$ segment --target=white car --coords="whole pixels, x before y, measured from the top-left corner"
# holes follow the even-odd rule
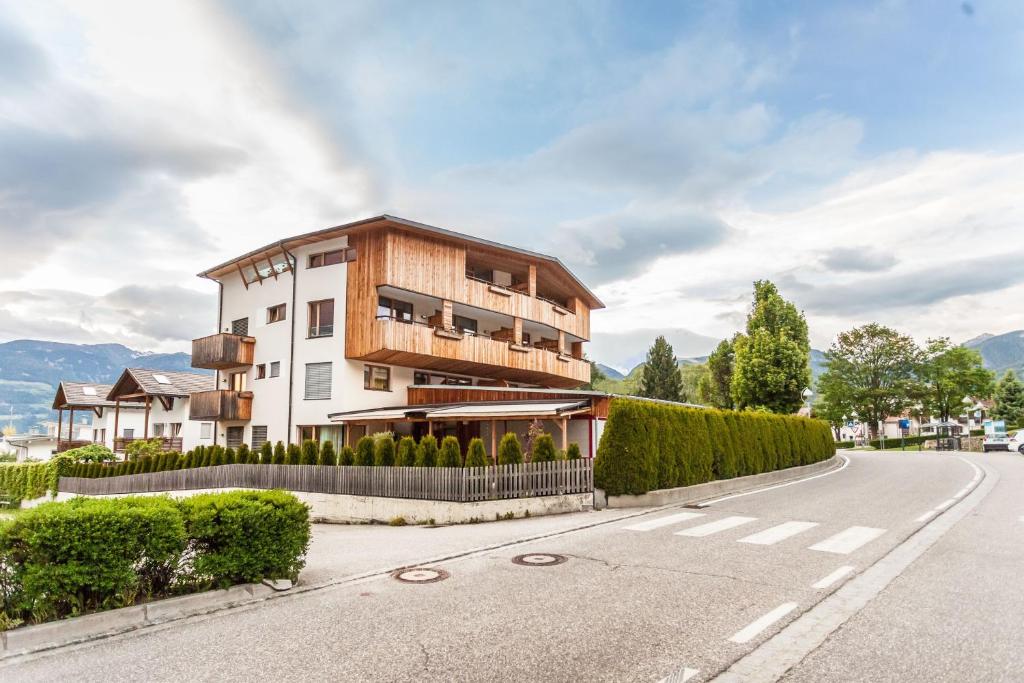
[[[1007,450],[1011,452],[1017,452],[1024,455],[1024,429],[1017,431],[1007,442]]]
[[[1017,450],[1009,446],[1010,438],[1005,432],[986,433],[983,440],[983,451],[986,452],[992,451]]]

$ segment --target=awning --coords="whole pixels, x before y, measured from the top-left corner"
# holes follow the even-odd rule
[[[532,418],[539,417],[563,417],[589,410],[590,406],[589,400],[581,401],[541,401],[495,402],[441,405],[430,405],[394,407],[330,414],[328,418],[333,422],[401,421],[408,419],[423,421],[467,420]]]

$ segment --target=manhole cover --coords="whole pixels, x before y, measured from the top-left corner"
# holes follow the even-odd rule
[[[513,563],[526,566],[551,566],[563,563],[567,561],[567,557],[555,554],[543,554],[535,553],[516,556],[512,560]]]
[[[399,570],[393,573],[392,577],[401,582],[418,584],[438,582],[449,578],[449,573],[441,569],[429,568],[414,568],[410,569]]]

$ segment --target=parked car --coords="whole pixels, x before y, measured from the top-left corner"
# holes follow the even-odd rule
[[[996,433],[986,434],[983,440],[983,452],[996,451],[1016,450],[1009,447],[1011,439],[1004,431]]]
[[[1024,430],[1019,430],[1013,435],[1009,437],[1007,444],[1007,451],[1020,453],[1024,456]]]

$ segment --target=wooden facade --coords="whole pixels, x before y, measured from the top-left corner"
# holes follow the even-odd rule
[[[553,387],[573,387],[590,381],[590,366],[582,357],[582,342],[566,343],[566,334],[587,341],[590,333],[590,304],[586,292],[558,272],[563,269],[521,253],[421,234],[393,225],[350,233],[349,241],[360,257],[347,265],[346,356],[351,359],[386,363],[425,369],[475,375]],[[440,315],[433,316],[427,325],[376,319],[378,290],[383,285],[438,299]],[[509,316],[509,324],[492,338],[448,334],[452,302]],[[494,269],[525,274],[525,282],[504,287],[467,276],[467,258],[492,264]],[[531,348],[522,344],[523,320],[550,327],[555,340],[547,343],[550,349]],[[555,291],[565,307],[544,300],[536,293],[542,289],[547,292]]]
[[[248,391],[216,390],[196,392],[190,395],[189,416],[191,420],[246,421],[251,419],[253,393]]]
[[[600,392],[545,392],[541,394],[527,390],[512,388],[499,389],[449,385],[438,385],[427,387],[409,387],[407,391],[407,405],[428,405],[470,403],[551,400],[578,400],[589,399],[591,404],[589,416],[601,419],[607,419],[611,396]]]
[[[236,367],[249,366],[253,364],[254,358],[255,339],[251,337],[226,333],[220,333],[192,340],[192,349],[191,366],[197,368],[221,370]]]

